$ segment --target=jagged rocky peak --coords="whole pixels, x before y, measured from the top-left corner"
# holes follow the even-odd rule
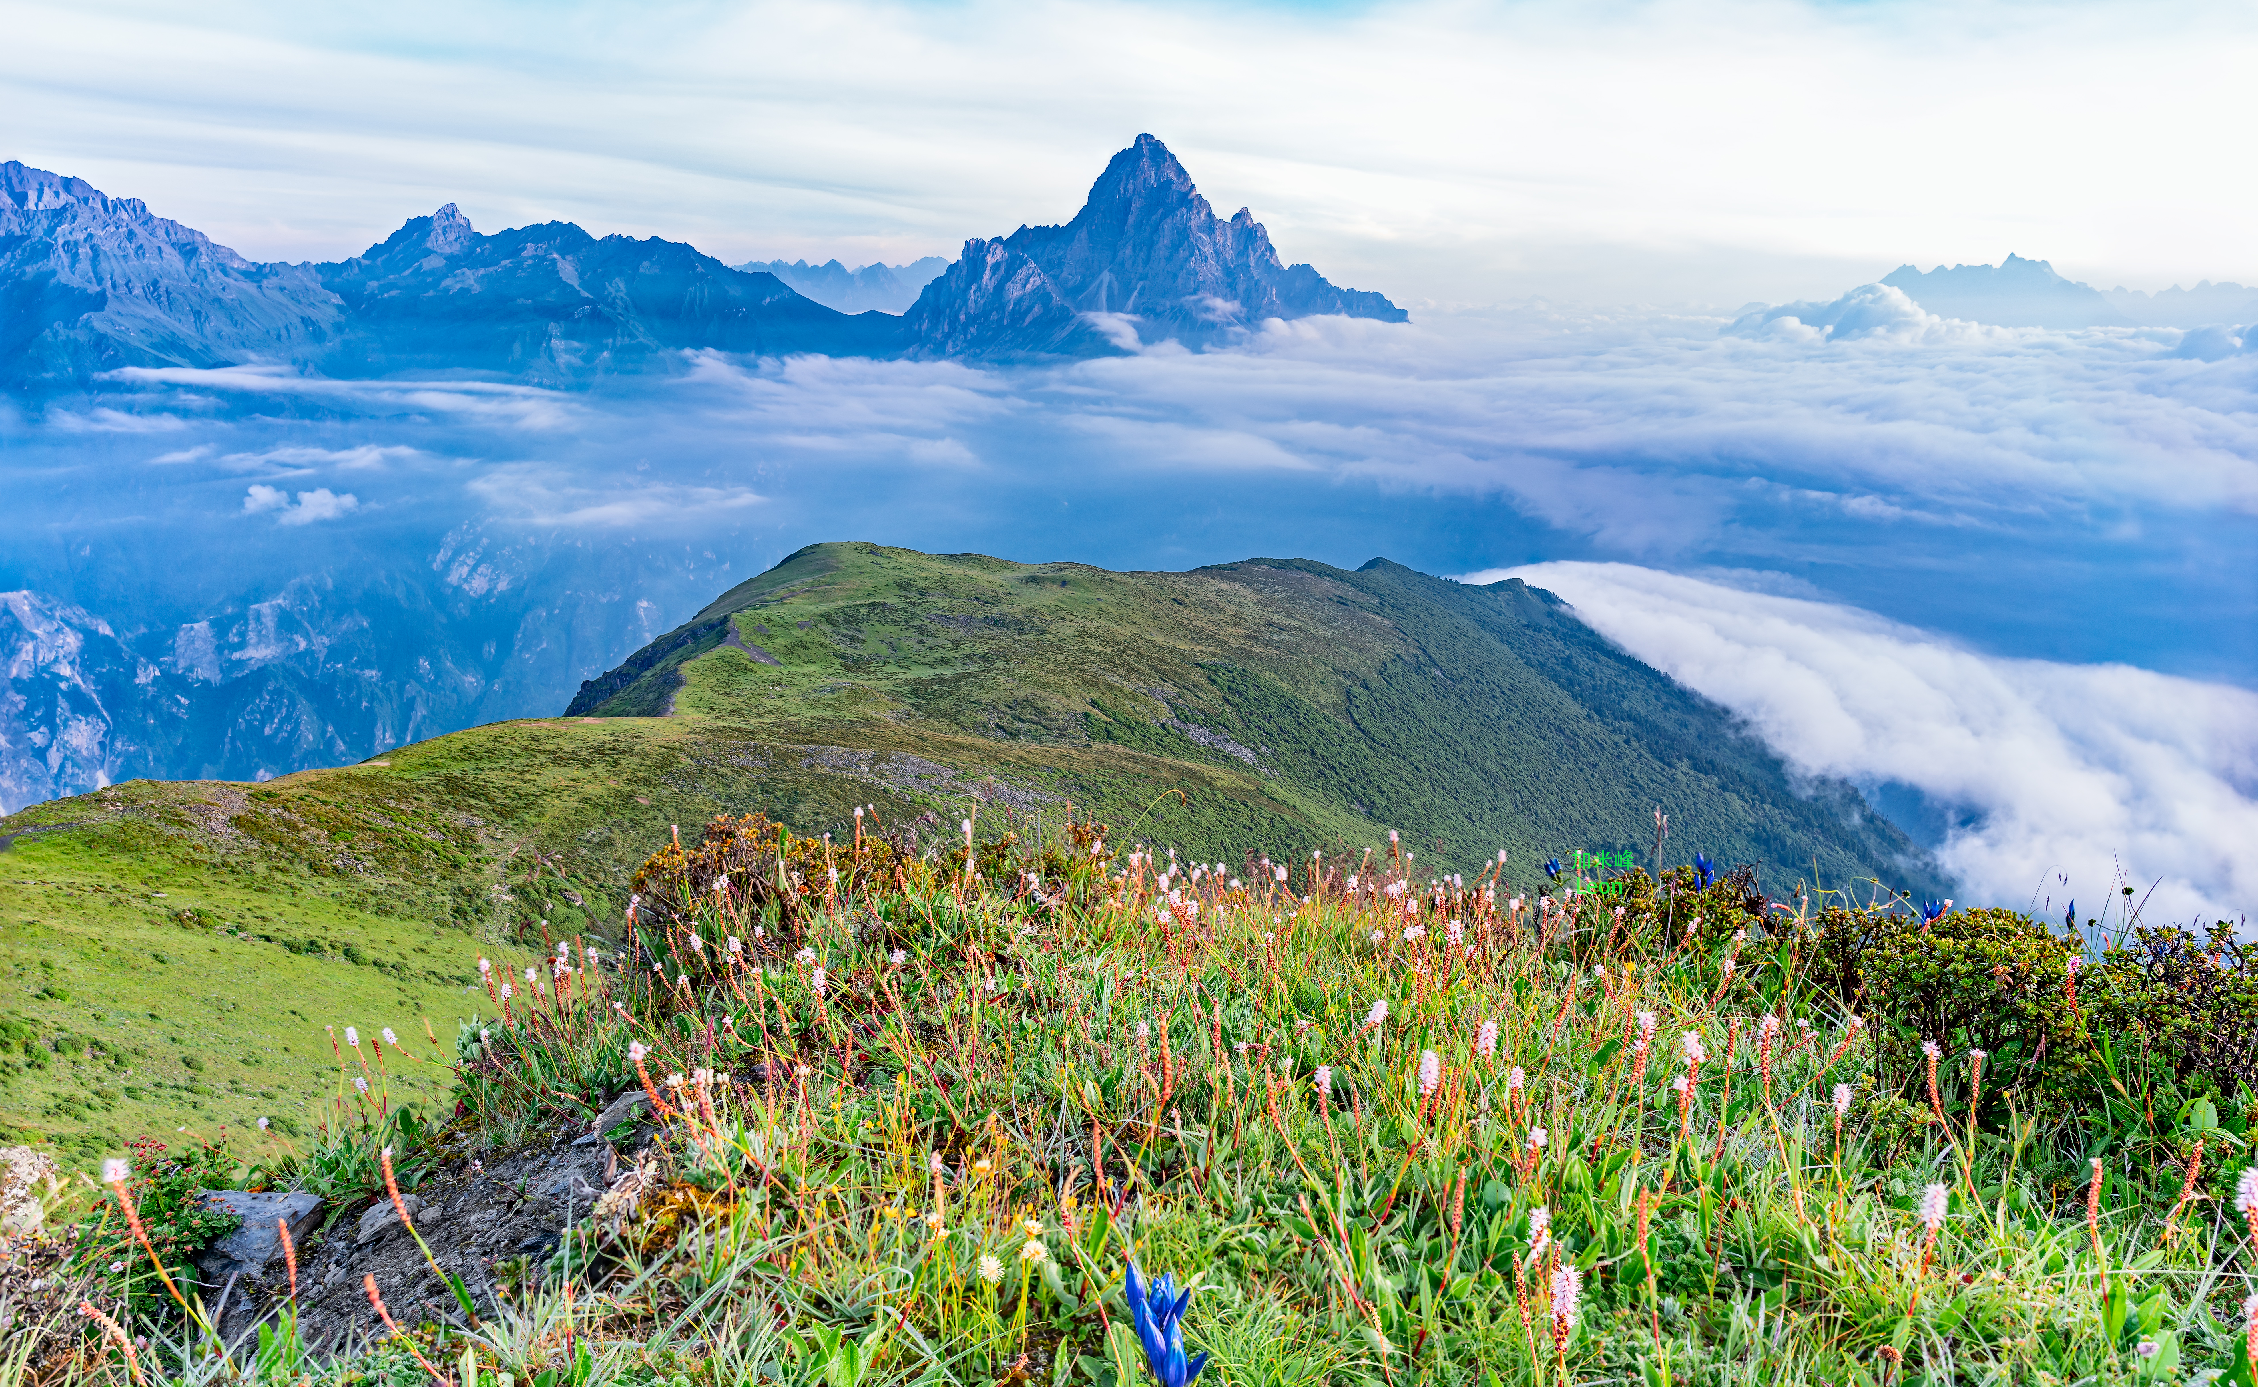
[[[457,254],[472,244],[477,236],[472,224],[452,201],[437,209],[431,219],[431,228],[425,242],[428,248],[441,255]]]
[[[1024,226],[1002,241],[970,241],[958,266],[929,285],[908,316],[928,355],[1084,355],[1129,349],[1131,342],[1176,339],[1196,346],[1224,342],[1267,319],[1339,314],[1403,323],[1408,316],[1380,294],[1338,288],[1307,265],[1284,265],[1263,227],[1246,207],[1227,220],[1217,216],[1180,161],[1154,135],[1143,134],[1109,161],[1077,215],[1063,226]],[[1071,318],[1096,315],[1077,330]]]

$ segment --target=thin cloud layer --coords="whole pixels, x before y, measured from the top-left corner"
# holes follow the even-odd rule
[[[1468,575],[1468,583],[1514,576],[1561,594],[1583,619],[1640,658],[1739,713],[1793,764],[1812,774],[1901,783],[1973,817],[1950,832],[1939,854],[1977,902],[2032,903],[2058,872],[2091,902],[2113,887],[2119,864],[2141,895],[2154,885],[2146,917],[2153,922],[2240,917],[2258,897],[2258,742],[2258,694],[2117,665],[2082,666],[1984,656],[1944,638],[1844,606],[1760,592],[1629,565],[1570,562]]]

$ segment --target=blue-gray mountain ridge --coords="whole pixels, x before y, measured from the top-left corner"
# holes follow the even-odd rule
[[[132,199],[111,198],[83,181],[6,162],[0,178],[0,385],[19,391],[72,389],[116,369],[281,363],[341,378],[463,370],[555,385],[653,368],[696,348],[737,354],[1025,358],[1115,354],[1169,336],[1200,346],[1223,343],[1266,318],[1338,313],[1402,322],[1406,315],[1380,294],[1338,289],[1307,265],[1284,266],[1250,213],[1218,219],[1165,145],[1145,134],[1106,167],[1081,214],[1064,227],[1025,228],[1000,242],[968,240],[962,260],[923,289],[905,315],[840,312],[798,292],[772,272],[733,268],[678,241],[594,235],[563,221],[481,235],[453,204],[412,220],[359,256],[330,263],[258,264]]]
[[[874,310],[898,315],[914,303],[922,289],[951,263],[944,257],[928,256],[901,266],[873,263],[851,270],[835,258],[818,266],[803,260],[752,261],[734,267],[747,273],[771,273],[804,296],[840,312],[855,313]]]

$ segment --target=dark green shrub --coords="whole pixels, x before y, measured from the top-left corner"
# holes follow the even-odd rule
[[[2107,951],[2100,967],[2088,970],[2079,982],[2079,1000],[2098,1027],[2132,1042],[2167,1068],[2179,1088],[2233,1096],[2244,1084],[2258,1091],[2258,947],[2237,942],[2230,923],[2216,923],[2205,941],[2180,928],[2138,928],[2131,943]]]
[[[1986,1113],[2011,1094],[2030,1112],[2033,1098],[2059,1107],[2075,1084],[2088,1049],[2083,1021],[2065,989],[2076,944],[2053,936],[2043,924],[2015,911],[1992,908],[1952,911],[1930,921],[1894,911],[1830,908],[1821,914],[1813,965],[1845,1005],[1867,1017],[1875,1029],[1878,1075],[1884,1087],[1926,1090],[1924,1041],[1941,1049],[1940,1082],[1961,1088],[1972,1050],[1985,1051]]]

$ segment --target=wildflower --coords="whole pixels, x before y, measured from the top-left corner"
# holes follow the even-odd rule
[[[384,1027],[381,1032],[384,1043],[396,1047],[400,1046],[396,1035],[390,1027]]]
[[[1549,1134],[1546,1128],[1540,1127],[1531,1128],[1528,1137],[1528,1145],[1533,1150],[1542,1150],[1548,1145]]]
[[[825,969],[819,967],[814,969],[810,979],[813,990],[820,996],[827,991],[827,973]]]
[[[1674,1091],[1682,1095],[1686,1092],[1689,1086],[1689,1081],[1686,1074],[1681,1073],[1672,1080],[1671,1087]]]
[[[703,948],[703,943],[702,938],[696,935],[691,935],[689,939],[690,944],[694,952],[702,954]]]
[[[1030,1263],[1040,1263],[1046,1257],[1046,1249],[1040,1241],[1030,1238],[1023,1246],[1020,1253],[1021,1260]]]
[[[628,1049],[629,1057],[632,1063],[640,1064],[645,1061],[649,1053],[648,1047],[641,1042],[631,1040]]]
[[[2154,1358],[2159,1351],[2159,1346],[2153,1339],[2143,1338],[2138,1343],[2135,1348],[2136,1355],[2144,1360]]]
[[[889,963],[895,966],[900,966],[906,963],[907,956],[906,950],[896,949],[889,953]]]
[[[1758,1029],[1760,1038],[1769,1039],[1776,1036],[1780,1029],[1780,1023],[1778,1017],[1772,1014],[1767,1014],[1761,1021]]]
[[[1923,1040],[1922,1045],[1922,1052],[1927,1059],[1936,1060],[1941,1058],[1941,1048],[1934,1040]]]
[[[742,954],[743,950],[742,940],[738,936],[732,935],[726,939],[726,951],[733,956]]]
[[[1385,998],[1373,1003],[1363,1024],[1365,1028],[1371,1028],[1383,1025],[1387,1020],[1389,1009]]]
[[[1638,1038],[1634,1043],[1634,1052],[1643,1054],[1647,1051],[1658,1024],[1657,1014],[1651,1011],[1639,1011],[1635,1017],[1639,1032]]]
[[[524,980],[529,984],[533,983],[536,977],[535,970],[530,966],[524,969]]]
[[[1446,936],[1449,942],[1454,945],[1461,943],[1464,937],[1464,926],[1460,920],[1451,920],[1446,927]]]
[[[2234,1202],[2237,1210],[2248,1215],[2258,1210],[2258,1165],[2244,1168],[2237,1182],[2237,1191]]]
[[[1945,1219],[1948,1201],[1948,1189],[1943,1183],[1931,1183],[1924,1188],[1919,1208],[1919,1218],[1932,1235],[1940,1229]]]
[[[945,1177],[949,1172],[942,1156],[936,1149],[929,1153],[929,1169],[932,1174]]]
[[[1736,961],[1729,957],[1722,962],[1721,969],[1723,977],[1729,981],[1736,970]]]
[[[1706,1052],[1700,1033],[1693,1031],[1684,1031],[1682,1038],[1682,1047],[1685,1060],[1690,1065],[1697,1065],[1706,1061]]]
[[[1557,880],[1563,869],[1563,865],[1557,857],[1550,857],[1543,865],[1543,869],[1549,878]]]
[[[1697,877],[1697,889],[1707,890],[1713,883],[1715,878],[1715,863],[1704,854],[1696,852],[1693,864]]]
[[[2076,912],[2074,898],[2069,903],[2065,913],[2065,927],[2072,930],[2076,929]]]
[[[1418,1066],[1418,1088],[1422,1098],[1429,1096],[1439,1087],[1441,1080],[1441,1061],[1434,1050],[1422,1050]]]
[[[926,1214],[925,1221],[935,1239],[945,1235],[945,1226],[942,1214],[938,1207]]]
[[[1494,1055],[1497,1043],[1499,1031],[1497,1022],[1493,1019],[1487,1019],[1482,1024],[1477,1033],[1475,1045],[1476,1053],[1485,1059]]]
[[[1000,1283],[1003,1273],[1003,1266],[999,1259],[990,1254],[983,1254],[978,1261],[977,1270],[981,1279],[992,1286]]]
[[[1513,1067],[1508,1071],[1506,1087],[1509,1093],[1523,1089],[1525,1082],[1525,1070],[1519,1065]]]
[[[1313,1080],[1316,1090],[1321,1094],[1329,1093],[1332,1071],[1329,1065],[1319,1065],[1313,1074]]]
[[[795,956],[797,962],[802,965],[807,965],[815,962],[817,955],[811,947],[802,947]]]
[[[347,1026],[345,1032],[347,1044],[352,1047],[358,1048],[360,1044],[357,1029],[352,1026]]]
[[[256,1124],[259,1130],[264,1131],[269,1130],[270,1122],[268,1118],[263,1116],[256,1119]]]
[[[1853,1092],[1849,1084],[1837,1083],[1833,1089],[1833,1106],[1838,1120],[1846,1117],[1852,1102]]]
[[[499,995],[502,1000],[506,1002],[513,996],[513,989],[511,984],[507,983],[503,983],[499,990]]]
[[[1192,1296],[1191,1287],[1178,1296],[1172,1276],[1164,1273],[1148,1286],[1133,1260],[1126,1269],[1123,1289],[1148,1366],[1159,1387],[1191,1387],[1209,1359],[1205,1351],[1187,1359],[1180,1324]]]
[[[1234,1043],[1234,1049],[1237,1054],[1243,1057],[1247,1052],[1249,1046],[1247,1041],[1239,1040]]]
[[[1551,1215],[1548,1207],[1539,1205],[1531,1210],[1528,1217],[1532,1260],[1543,1252],[1552,1241],[1549,1229]]]
[[[109,1158],[102,1162],[102,1180],[104,1184],[113,1185],[124,1183],[130,1179],[130,1163],[124,1158]],[[2258,1171],[2251,1171],[2248,1175],[2258,1175]]]
[[[1424,926],[1415,925],[1405,928],[1402,932],[1403,939],[1408,942],[1414,942],[1424,937],[1426,930]]]
[[[1554,1323],[1556,1339],[1561,1339],[1577,1319],[1581,1289],[1581,1271],[1572,1261],[1564,1260],[1554,1270],[1551,1280],[1551,1312]]]
[[[1949,908],[1951,902],[1943,901],[1928,901],[1923,904],[1920,910],[1921,916],[1924,923],[1933,922],[1943,916]]]
[[[125,1264],[121,1261],[113,1261],[108,1270],[113,1274],[123,1272]]]
[[[1149,1038],[1151,1033],[1150,1024],[1146,1021],[1141,1020],[1136,1024],[1135,1031],[1136,1037],[1141,1041]]]
[[[369,1086],[365,1077],[356,1075],[353,1079],[354,1086],[359,1094],[365,1096],[369,1090]]]
[[[492,965],[489,959],[482,957],[478,959],[478,971],[483,976],[490,974]]]
[[[1370,931],[1370,941],[1375,945],[1379,945],[1383,940],[1383,935],[1381,931],[1377,930]]]
[[[1354,891],[1358,886],[1358,877],[1353,874],[1347,878],[1346,883],[1347,888]]]

